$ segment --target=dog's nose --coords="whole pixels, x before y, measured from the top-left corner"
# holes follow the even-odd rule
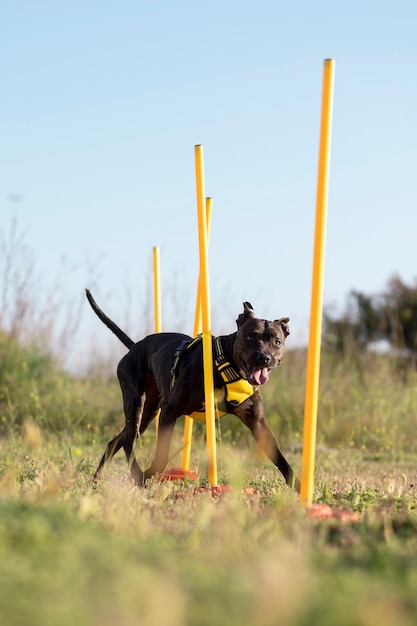
[[[271,356],[263,353],[257,353],[256,358],[257,362],[259,365],[263,365],[265,366],[269,364],[271,360]]]

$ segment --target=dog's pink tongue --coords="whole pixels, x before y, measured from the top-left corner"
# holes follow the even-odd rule
[[[255,381],[256,381],[258,385],[262,385],[266,383],[268,381],[269,377],[269,372],[267,367],[261,369],[255,370],[255,368],[252,372],[253,377]]]

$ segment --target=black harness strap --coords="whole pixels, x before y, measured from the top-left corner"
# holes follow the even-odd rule
[[[191,349],[194,347],[200,342],[202,338],[200,334],[196,338],[190,341],[184,340],[178,345],[175,351],[174,356],[174,362],[170,372],[171,374],[170,390],[174,389],[176,378],[176,372],[179,360],[186,349],[187,350]]]

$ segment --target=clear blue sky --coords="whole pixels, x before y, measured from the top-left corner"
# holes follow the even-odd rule
[[[62,273],[61,259],[65,257],[67,270],[60,278],[69,307],[79,305],[85,286],[90,286],[103,308],[137,339],[151,328],[152,246],[161,246],[164,329],[192,332],[198,260],[194,167],[194,144],[204,145],[206,194],[213,197],[213,220],[209,253],[213,332],[233,331],[243,300],[251,300],[257,314],[266,318],[291,317],[292,345],[306,341],[308,330],[323,59],[334,58],[336,65],[324,305],[342,307],[351,288],[370,293],[381,291],[394,272],[410,283],[416,278],[417,189],[417,4],[414,0],[333,2],[229,1],[81,1],[64,2],[17,0],[3,5],[0,27],[1,83],[1,230],[6,230],[14,214],[34,254],[37,275],[46,291]],[[99,342],[114,349],[117,342],[90,312],[86,302],[75,343]]]

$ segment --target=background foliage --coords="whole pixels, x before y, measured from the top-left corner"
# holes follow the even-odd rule
[[[355,350],[363,351],[374,342],[385,340],[391,351],[404,358],[415,361],[417,356],[417,282],[411,285],[405,284],[399,276],[394,276],[389,280],[384,292],[379,294],[364,294],[353,290],[349,295],[345,311],[340,315],[335,316],[325,311],[325,339],[339,353]]]

